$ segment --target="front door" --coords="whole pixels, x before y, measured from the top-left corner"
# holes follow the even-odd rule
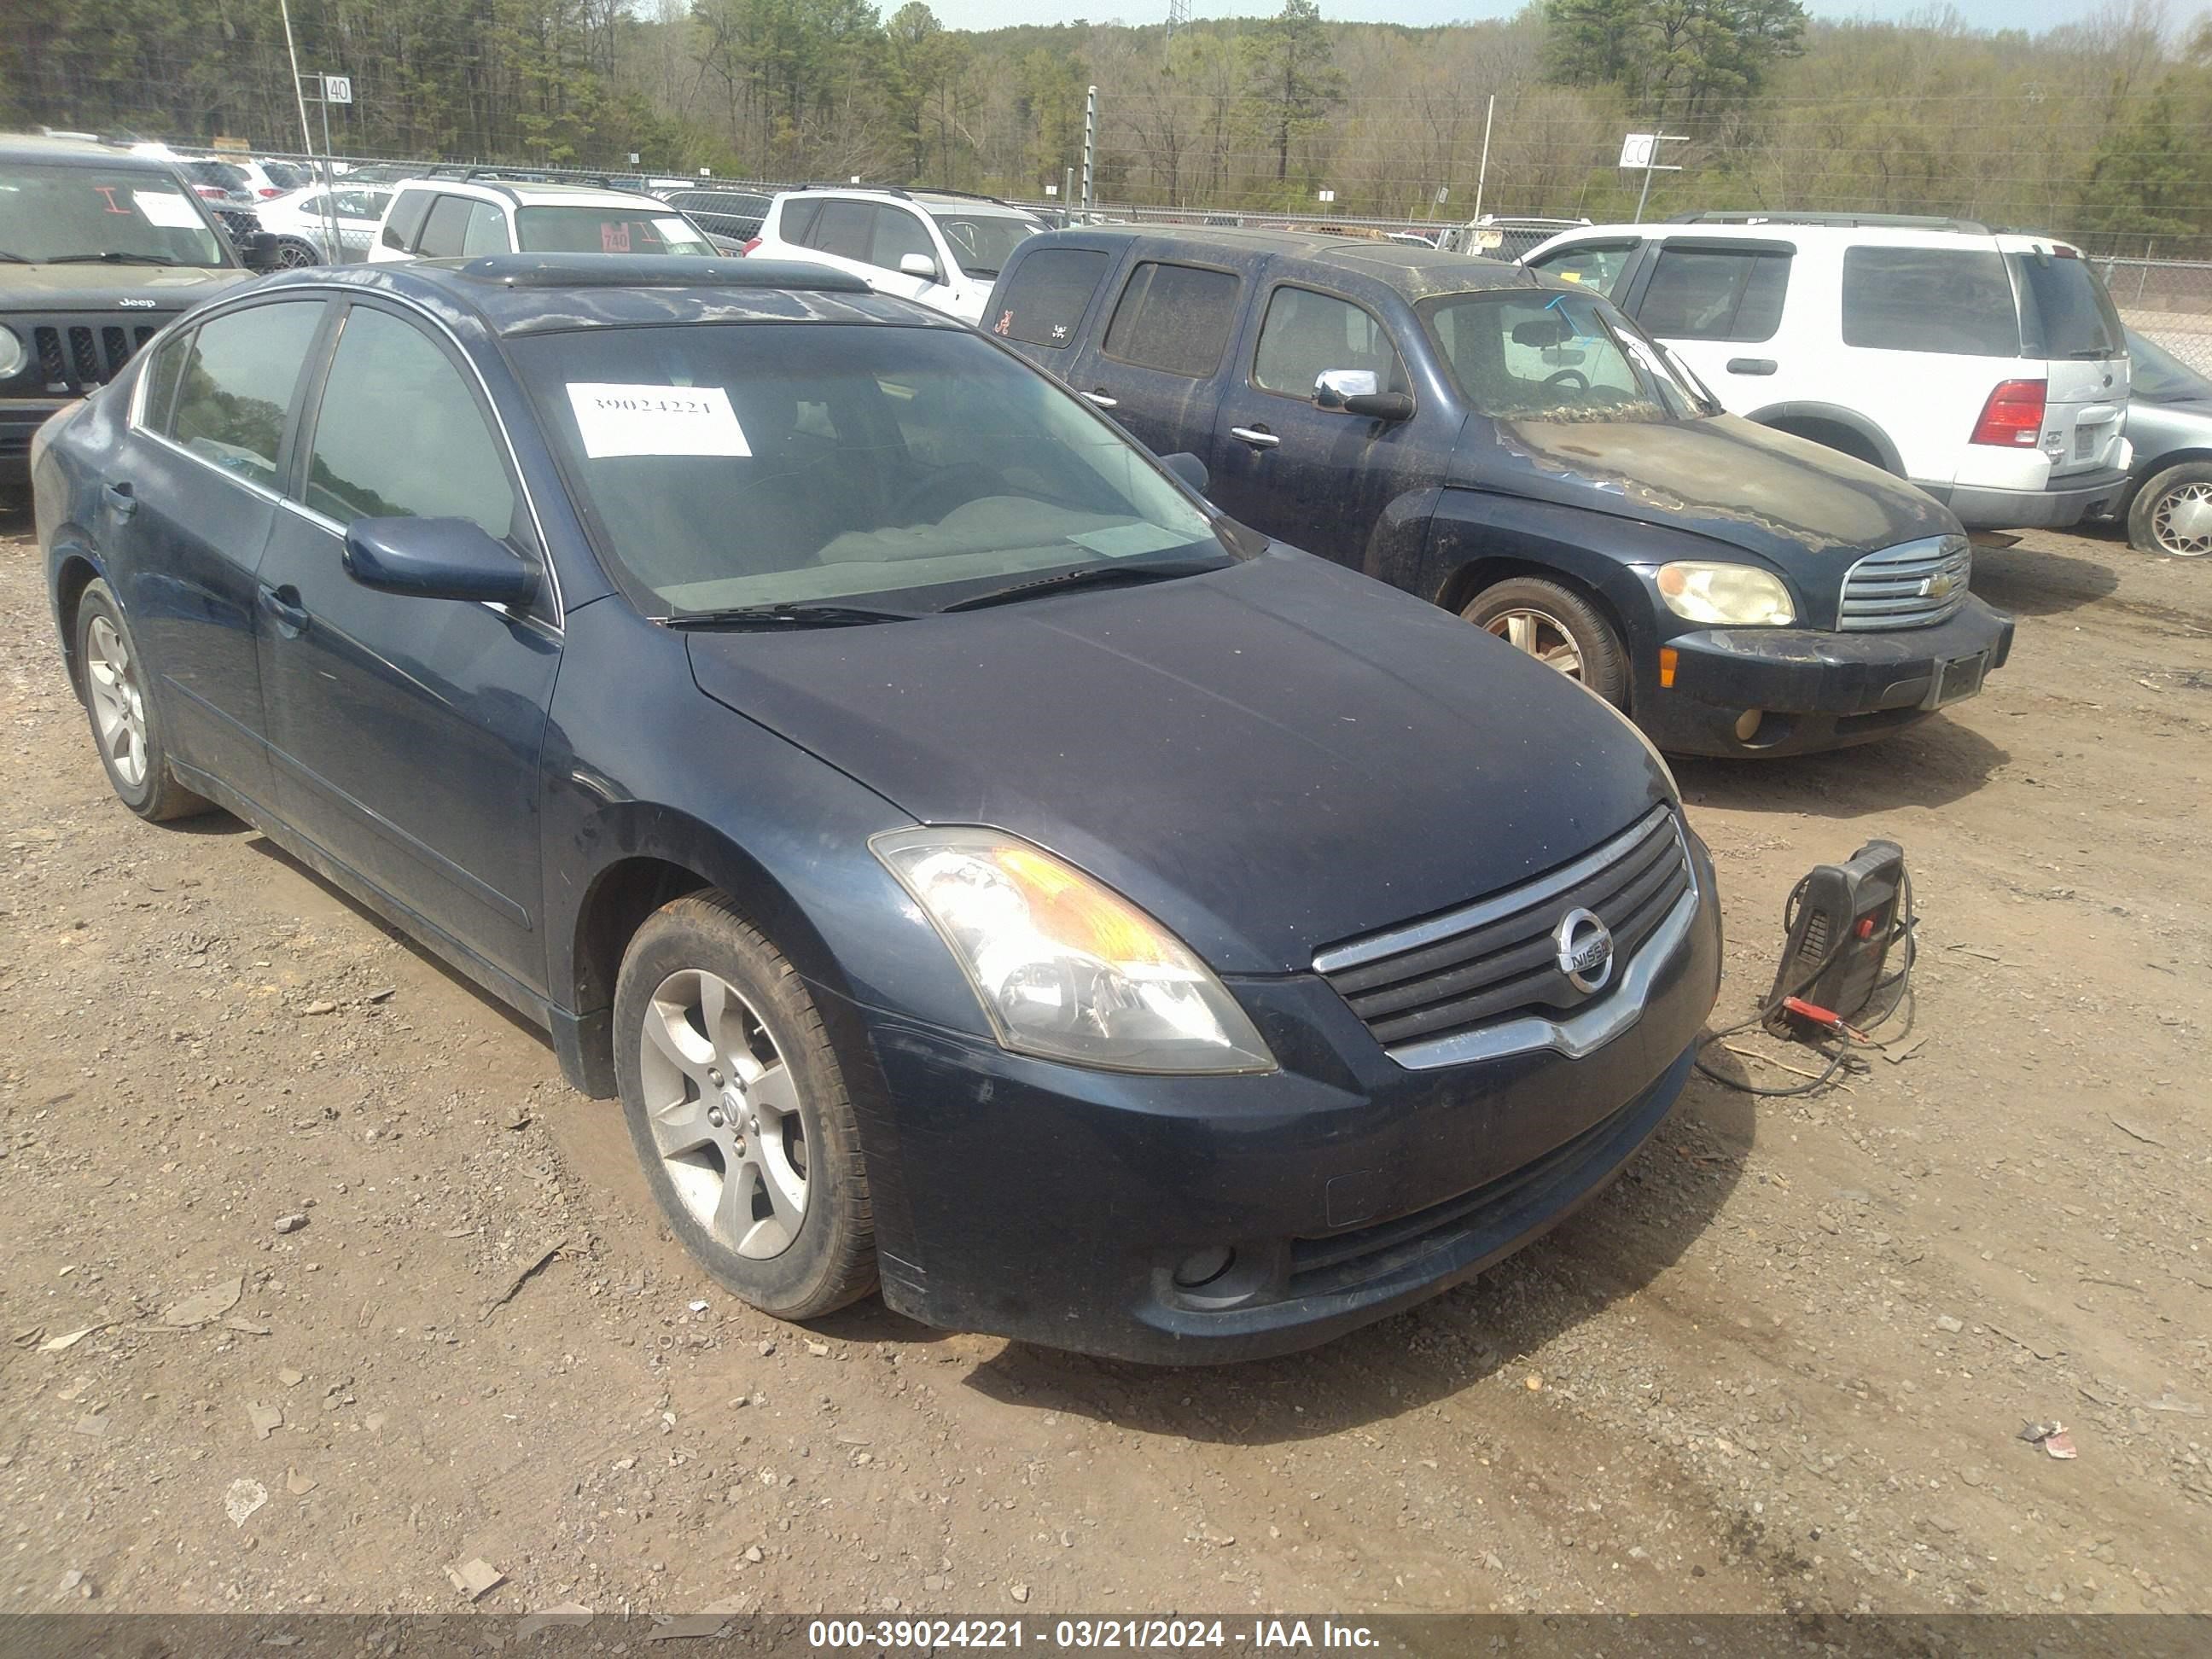
[[[557,609],[549,593],[539,614],[514,614],[479,603],[398,595],[356,584],[344,568],[345,528],[358,518],[467,517],[516,547],[519,556],[540,557],[526,501],[472,374],[447,344],[400,313],[357,301],[345,315],[322,383],[302,423],[295,489],[280,513],[258,574],[264,618],[261,672],[270,751],[284,815],[327,852],[464,946],[533,990],[544,987],[538,762],[560,648]]]
[[[1437,412],[1418,408],[1411,420],[1388,421],[1322,408],[1313,400],[1317,379],[1328,371],[1365,371],[1379,392],[1414,392],[1389,330],[1374,313],[1346,298],[1283,283],[1273,289],[1242,374],[1232,374],[1220,398],[1210,452],[1208,497],[1232,517],[1285,541],[1357,569],[1364,568],[1370,537],[1389,506],[1409,491],[1441,482],[1457,426],[1438,434],[1433,429]]]
[[[1105,327],[1066,370],[1067,383],[1155,453],[1203,453],[1214,424],[1220,366],[1236,331],[1243,280],[1231,270],[1159,260],[1140,260],[1130,268],[1111,306]]]
[[[120,599],[137,638],[177,756],[259,806],[273,806],[256,647],[256,573],[276,514],[276,489],[297,391],[326,304],[318,297],[241,307],[171,337],[149,367],[139,417],[102,489],[100,544],[124,555],[112,562],[120,582]]]

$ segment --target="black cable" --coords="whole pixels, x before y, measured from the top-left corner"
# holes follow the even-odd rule
[[[1789,998],[1798,996],[1811,987],[1850,943],[1848,931],[1793,988],[1778,988],[1749,1018],[1708,1036],[1698,1044],[1692,1065],[1699,1073],[1735,1091],[1765,1098],[1788,1098],[1808,1095],[1828,1085],[1848,1066],[1860,1048],[1884,1047],[1886,1043],[1862,1043],[1838,1033],[1839,1047],[1832,1052],[1815,1044],[1808,1044],[1830,1061],[1818,1077],[1794,1086],[1770,1088],[1731,1078],[1707,1065],[1703,1055],[1710,1047],[1752,1027],[1766,1025]],[[1917,956],[1917,921],[1909,871],[1900,870],[1899,905],[1885,951],[1903,943],[1903,961],[1895,971],[1878,981],[1869,993],[1866,1006],[1870,1007],[1882,991],[1894,986],[1898,990],[1885,1010],[1857,1025],[1863,1033],[1889,1022],[1901,1007],[1910,1007],[1905,1025],[1891,1041],[1910,1034],[1917,1010],[1911,991],[1911,975]],[[1809,874],[1796,884],[1785,902],[1784,921],[1785,940],[1791,935],[1810,878]]]

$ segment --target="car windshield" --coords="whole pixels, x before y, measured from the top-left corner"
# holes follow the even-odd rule
[[[2122,356],[2126,350],[2124,330],[2115,307],[2087,261],[2075,254],[2038,252],[2008,253],[2020,295],[2022,356],[2046,359],[2102,359]]]
[[[27,262],[114,260],[212,268],[229,264],[226,252],[196,204],[166,172],[95,166],[17,163],[0,171],[0,250]]]
[[[1495,418],[1568,422],[1652,421],[1689,417],[1705,411],[1703,398],[1675,374],[1662,351],[1596,295],[1513,288],[1437,296],[1418,307],[1462,392],[1480,412]]]
[[[2212,380],[2175,357],[2162,347],[2131,330],[2126,336],[2131,362],[2131,395],[2159,402],[2212,400]]]
[[[635,209],[613,206],[534,206],[518,209],[515,218],[520,248],[526,252],[600,252],[640,255],[713,255],[714,248],[678,213],[641,204]]]
[[[309,169],[302,165],[272,160],[262,161],[261,167],[273,186],[285,190],[294,190],[306,187],[313,182]]]
[[[1003,214],[980,214],[940,210],[931,214],[965,274],[974,276],[996,278],[1017,245],[1042,228],[1040,222],[1028,217]]]
[[[966,331],[836,324],[750,324],[595,329],[517,340],[512,349],[599,541],[657,602],[658,614],[861,600],[903,611],[937,610],[1019,578],[1099,568],[1230,562],[1210,520],[1143,453],[1046,376]]]
[[[249,178],[242,168],[234,164],[211,161],[198,161],[180,163],[182,171],[195,182],[228,191],[242,191],[249,188]]]

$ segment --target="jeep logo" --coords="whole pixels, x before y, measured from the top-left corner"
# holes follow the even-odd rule
[[[137,309],[151,309],[155,308],[157,302],[151,299],[125,297],[117,301],[121,307]]]

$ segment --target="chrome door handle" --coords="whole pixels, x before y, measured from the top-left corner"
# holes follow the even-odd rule
[[[1091,391],[1080,394],[1097,408],[1109,410],[1118,407],[1118,399],[1101,391]]]
[[[1262,427],[1233,427],[1229,429],[1232,436],[1258,449],[1269,449],[1279,446],[1281,439]]]

